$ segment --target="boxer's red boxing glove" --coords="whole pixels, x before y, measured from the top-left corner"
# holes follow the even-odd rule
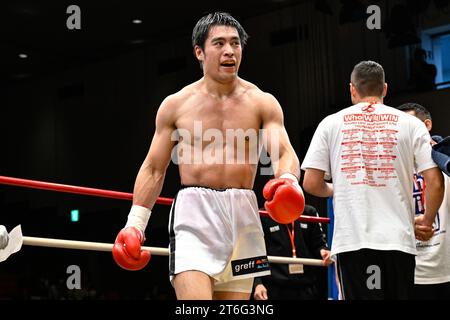
[[[148,263],[151,257],[150,251],[141,250],[141,245],[144,241],[144,237],[143,232],[135,227],[126,227],[119,232],[116,239],[113,247],[112,252],[114,259],[118,265],[124,269],[132,271],[139,270],[143,269]]]
[[[150,252],[141,250],[141,246],[145,240],[144,232],[151,214],[151,210],[145,207],[137,205],[133,205],[128,216],[127,222],[124,228],[118,234],[112,250],[113,257],[117,264],[124,269],[133,271],[142,269],[147,265],[151,257]]]
[[[279,178],[270,180],[265,186],[263,190],[263,195],[266,200],[265,207],[272,219],[281,224],[288,224],[298,219],[304,211],[305,203],[304,195],[302,190],[298,183],[297,178],[291,174],[284,174]]]

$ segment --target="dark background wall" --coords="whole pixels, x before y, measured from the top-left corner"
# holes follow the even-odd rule
[[[393,6],[397,4],[411,5],[411,1],[350,1],[354,8],[359,2],[365,8],[372,3],[381,7],[382,30],[369,30],[366,26],[367,15],[344,24],[340,14],[344,1],[328,1],[329,14],[318,10],[317,1],[262,1],[258,7],[252,3],[254,10],[231,1],[230,6],[198,3],[191,10],[145,7],[145,14],[159,23],[150,27],[144,22],[140,30],[143,41],[138,44],[126,45],[114,41],[114,35],[121,39],[120,19],[142,3],[114,1],[110,7],[103,1],[105,11],[81,1],[80,6],[87,25],[80,30],[66,31],[65,26],[66,13],[64,5],[33,5],[34,10],[48,15],[48,22],[23,14],[17,16],[20,21],[11,22],[18,11],[15,5],[7,6],[10,16],[1,22],[15,24],[15,28],[3,27],[3,55],[0,95],[0,134],[1,140],[0,175],[131,192],[137,172],[147,152],[154,129],[154,120],[159,105],[165,97],[203,76],[191,51],[190,36],[193,25],[203,12],[217,9],[229,11],[239,19],[250,35],[249,43],[245,49],[240,75],[276,97],[283,107],[287,131],[300,158],[304,156],[316,126],[325,116],[350,105],[348,90],[350,71],[358,61],[370,59],[380,62],[385,68],[390,90],[385,103],[392,106],[411,101],[422,103],[434,114],[434,132],[446,136],[450,134],[449,117],[450,89],[417,92],[410,82],[410,61],[412,52],[422,44],[393,45],[387,31]],[[27,298],[45,296],[49,287],[65,288],[66,269],[69,264],[79,265],[84,275],[85,286],[94,288],[98,297],[174,298],[168,282],[166,258],[154,257],[148,270],[135,273],[125,272],[116,267],[110,254],[25,247],[0,266],[0,298]],[[130,205],[127,201],[104,199],[0,185],[0,222],[9,229],[21,223],[24,235],[106,242],[113,242],[118,231],[125,223]],[[437,9],[433,1],[426,10],[408,13],[417,31],[450,23],[449,8]],[[168,207],[156,206],[147,231],[147,246],[167,246]],[[179,186],[178,168],[170,165],[161,196],[174,197]],[[27,43],[31,43],[29,62],[9,62],[15,53],[27,50]],[[326,216],[326,201],[307,195],[307,201],[317,207],[322,216]],[[270,176],[258,176],[254,188],[262,208],[261,189]],[[70,209],[80,209],[80,222],[70,223]],[[110,21],[118,22],[115,27],[100,29],[97,24]],[[323,296],[325,296],[325,272],[319,271]],[[51,57],[50,50],[57,50],[60,45],[65,47]],[[176,24],[170,25],[177,17],[185,19]],[[89,25],[96,29],[91,34]]]

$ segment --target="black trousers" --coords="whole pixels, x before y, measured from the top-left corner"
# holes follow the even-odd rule
[[[450,300],[450,281],[445,283],[434,284],[420,285],[414,285],[414,299],[419,300]]]
[[[413,255],[398,251],[387,251],[367,249],[337,254],[337,267],[341,290],[342,295],[345,300],[369,300],[400,299],[404,300],[413,298],[414,284],[415,256]]]

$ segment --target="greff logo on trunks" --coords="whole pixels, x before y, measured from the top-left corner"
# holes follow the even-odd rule
[[[238,260],[231,261],[232,267],[233,276],[237,276],[246,274],[262,272],[263,271],[269,270],[269,262],[266,256],[258,256],[260,257],[255,257]]]

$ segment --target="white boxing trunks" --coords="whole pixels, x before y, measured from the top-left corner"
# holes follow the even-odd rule
[[[260,220],[256,196],[252,190],[244,189],[229,189],[219,190],[202,187],[186,187],[179,191],[172,205],[169,222],[170,250],[169,262],[170,280],[172,281],[174,275],[185,271],[192,270],[204,272],[215,280],[215,291],[251,292],[254,277],[270,274],[269,264],[267,258],[263,232]]]

